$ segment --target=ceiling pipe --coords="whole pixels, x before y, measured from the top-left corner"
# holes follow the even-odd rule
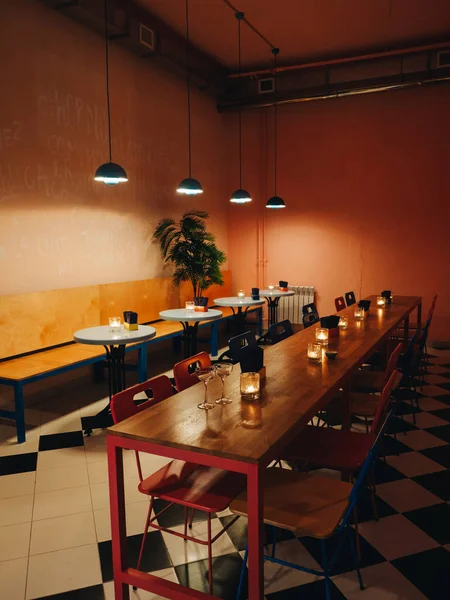
[[[439,50],[450,47],[450,41],[444,42],[393,50],[360,55],[352,57],[347,57],[307,63],[293,65],[277,66],[276,71],[277,73],[290,71],[310,69],[332,66],[385,58]],[[266,75],[273,75],[275,68],[266,68],[266,69],[244,72],[239,75],[235,73],[229,74],[228,78],[256,77]]]

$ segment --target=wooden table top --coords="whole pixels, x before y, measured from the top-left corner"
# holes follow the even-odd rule
[[[226,395],[234,401],[230,404],[207,411],[197,410],[197,404],[203,397],[203,383],[196,385],[110,428],[108,434],[245,462],[267,464],[329,400],[349,376],[377,346],[422,300],[418,296],[395,296],[394,303],[385,309],[376,309],[376,296],[371,296],[372,304],[368,317],[363,321],[354,321],[354,305],[338,313],[349,317],[349,327],[329,342],[329,347],[338,350],[336,360],[323,359],[320,365],[307,359],[307,344],[315,339],[315,326],[308,328],[265,350],[266,379],[262,384],[260,400],[253,403],[241,402],[239,387],[239,364],[225,382]],[[210,399],[220,397],[220,381],[216,377],[209,385]]]

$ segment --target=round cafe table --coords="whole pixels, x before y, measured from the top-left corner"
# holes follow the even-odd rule
[[[131,331],[126,330],[122,325],[120,331],[111,331],[110,325],[92,327],[80,330],[74,333],[74,340],[80,343],[90,345],[101,345],[105,347],[106,353],[106,359],[108,370],[109,394],[109,402],[97,415],[83,418],[82,423],[83,430],[89,435],[94,428],[101,428],[109,426],[112,424],[110,413],[110,400],[113,395],[125,389],[125,345],[132,343],[143,342],[152,339],[156,334],[156,329],[150,326],[139,325],[137,330]]]
[[[212,321],[222,317],[222,312],[218,310],[210,309],[206,312],[202,312],[193,310],[188,310],[181,308],[176,309],[170,309],[162,311],[159,314],[161,319],[169,321],[176,321],[180,322],[183,328],[184,352],[185,359],[197,353],[197,335],[199,322],[204,321]]]
[[[260,306],[264,304],[264,300],[254,300],[250,297],[239,298],[237,296],[233,297],[226,297],[214,299],[214,305],[229,307],[232,309],[236,333],[238,334],[246,332],[246,320],[248,309],[255,306]]]
[[[268,305],[268,322],[269,326],[278,321],[278,307],[280,298],[293,296],[295,293],[292,291],[282,291],[278,289],[268,290],[270,289],[263,289],[265,290],[260,290],[259,294],[265,298],[266,298]]]

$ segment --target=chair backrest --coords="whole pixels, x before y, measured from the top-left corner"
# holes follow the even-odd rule
[[[346,304],[345,300],[343,296],[335,298],[335,307],[338,312],[346,308]]]
[[[233,337],[229,339],[228,343],[229,347],[229,354],[233,363],[236,364],[240,362],[242,357],[243,349],[249,346],[257,345],[257,341],[254,332],[250,331],[247,331],[243,333]]]
[[[195,373],[196,368],[205,368],[212,365],[209,354],[205,352],[201,352],[176,364],[173,369],[176,387],[178,392],[180,392],[200,382]]]
[[[303,314],[302,319],[304,327],[305,328],[307,328],[311,326],[320,321],[320,320],[319,316],[317,312],[309,312],[305,314]]]
[[[164,374],[129,388],[114,395],[111,399],[111,412],[114,423],[118,423],[150,407],[173,395],[173,388],[169,378]],[[138,404],[135,403],[134,398],[137,394],[142,392],[151,393],[151,398]]]
[[[431,323],[433,316],[435,308],[438,295],[436,294],[434,297],[431,305],[429,311],[427,318],[427,323]]]
[[[394,370],[391,374],[383,389],[374,419],[371,426],[370,433],[373,435],[377,435],[384,422],[387,413],[390,405],[390,400],[394,391],[400,383],[403,374],[400,371]]]
[[[273,324],[268,328],[267,337],[271,344],[275,344],[293,335],[294,331],[290,320],[284,320]]]
[[[311,303],[302,306],[302,314],[304,315],[311,312],[316,313],[318,312],[315,303]]]
[[[405,353],[401,358],[399,362],[403,373],[403,377],[406,384],[410,378],[414,362],[419,353],[419,339],[422,333],[422,329],[417,329],[414,334],[408,345],[407,351]]]
[[[352,291],[345,293],[345,298],[347,307],[348,306],[350,306],[356,303],[355,293]]]
[[[403,345],[402,343],[399,343],[392,352],[390,356],[384,372],[383,379],[383,387],[386,385],[393,372],[397,367],[401,353]]]

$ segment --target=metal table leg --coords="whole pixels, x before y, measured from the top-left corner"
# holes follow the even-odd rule
[[[199,321],[192,324],[188,322],[181,322],[183,329],[184,351],[184,357],[189,358],[197,353],[197,337]]]
[[[268,305],[268,322],[269,326],[277,322],[278,318],[278,308],[280,297],[268,297],[266,298]]]

